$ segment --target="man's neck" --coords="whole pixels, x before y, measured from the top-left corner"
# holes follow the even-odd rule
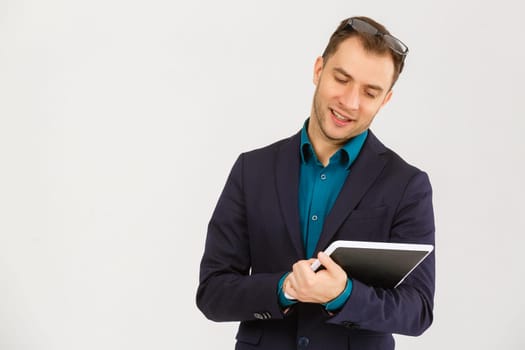
[[[318,160],[326,167],[328,165],[330,158],[343,146],[332,141],[327,139],[326,136],[322,135],[321,131],[314,128],[314,130],[309,127],[307,131],[311,143]]]

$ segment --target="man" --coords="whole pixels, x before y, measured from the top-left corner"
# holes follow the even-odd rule
[[[401,285],[392,290],[369,286],[350,276],[322,251],[334,240],[351,240],[434,244],[434,224],[430,183],[425,173],[408,164],[381,143],[368,128],[379,110],[391,99],[393,86],[402,70],[408,48],[374,20],[364,17],[354,17],[343,21],[333,34],[323,54],[315,61],[313,81],[316,87],[310,116],[300,133],[261,149],[242,154],[236,161],[210,221],[200,273],[200,283],[197,293],[197,305],[209,319],[217,321],[240,321],[236,349],[394,349],[393,333],[418,336],[429,327],[433,318],[434,276],[434,254],[417,267]],[[325,268],[314,273],[310,266],[316,256]]]

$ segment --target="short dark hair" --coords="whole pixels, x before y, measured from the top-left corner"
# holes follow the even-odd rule
[[[394,73],[392,81],[392,86],[394,85],[403,69],[404,65],[404,58],[403,56],[392,51],[386,43],[381,35],[373,35],[356,31],[351,28],[348,24],[349,18],[343,20],[331,36],[327,45],[322,55],[324,63],[336,52],[341,42],[351,37],[358,37],[366,50],[381,55],[386,53],[389,54],[393,61],[394,67]],[[357,17],[352,17],[366,22],[378,29],[382,34],[391,34],[383,25],[368,17],[359,16]]]

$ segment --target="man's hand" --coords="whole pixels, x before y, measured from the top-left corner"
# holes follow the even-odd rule
[[[334,299],[342,293],[347,283],[347,273],[325,253],[320,252],[317,257],[325,269],[317,272],[312,271],[311,265],[316,259],[300,260],[294,264],[292,272],[288,275],[283,284],[284,292],[289,296],[302,302],[317,303],[326,303]]]

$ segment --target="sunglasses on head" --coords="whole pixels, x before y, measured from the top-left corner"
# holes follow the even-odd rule
[[[360,19],[356,18],[350,18],[347,23],[347,26],[356,31],[362,33],[364,33],[376,36],[381,36],[389,48],[394,52],[404,57],[408,54],[408,48],[405,44],[395,37],[389,34],[384,33],[380,31],[375,27],[369,23]]]

